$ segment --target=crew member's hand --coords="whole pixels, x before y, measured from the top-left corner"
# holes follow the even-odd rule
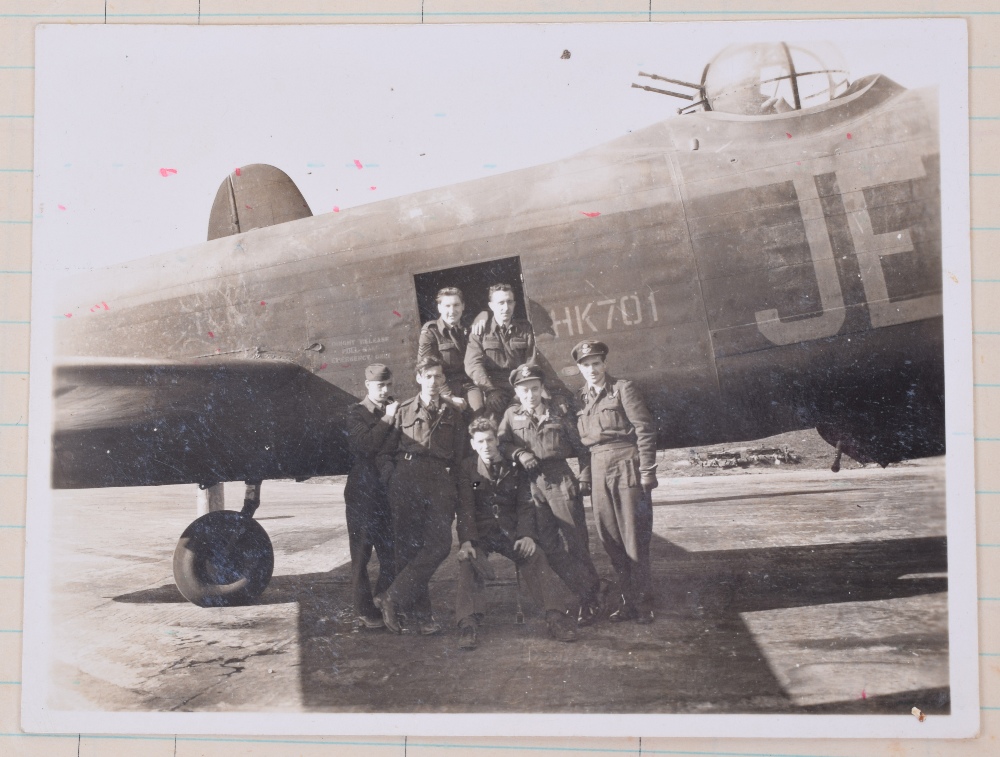
[[[396,400],[386,405],[385,410],[385,418],[390,420],[394,418],[399,406],[399,402],[400,401]]]
[[[446,399],[458,410],[464,412],[468,405],[467,401],[463,398],[452,395],[449,395]]]
[[[514,551],[520,556],[526,558],[531,556],[535,553],[536,547],[534,540],[530,537],[523,537],[514,543]]]
[[[497,415],[502,415],[506,409],[508,403],[502,392],[494,389],[487,394],[485,402],[488,409],[493,413]]]
[[[646,492],[649,493],[658,486],[658,482],[655,473],[643,473],[641,476],[641,485]]]
[[[464,561],[477,558],[477,554],[475,549],[470,540],[462,543],[462,544],[457,554],[458,561]]]
[[[478,314],[471,327],[471,334],[478,336],[482,336],[485,332],[486,324],[488,320],[488,316],[485,311]]]
[[[539,468],[539,462],[533,453],[529,451],[523,451],[518,456],[518,462],[527,472],[536,472]]]
[[[580,496],[591,496],[592,492],[592,487],[590,481],[579,481],[579,492]]]

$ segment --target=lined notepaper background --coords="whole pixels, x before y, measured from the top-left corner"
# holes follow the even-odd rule
[[[858,755],[986,755],[1000,752],[1000,506],[1000,403],[993,400],[1000,390],[1000,308],[993,305],[1000,290],[1000,256],[994,255],[1000,236],[1000,4],[995,0],[866,0],[755,2],[708,0],[703,3],[655,0],[217,0],[0,0],[0,755],[192,755],[504,754],[508,753],[821,756]],[[187,24],[544,22],[561,21],[640,21],[928,17],[966,17],[970,36],[972,247],[975,371],[979,611],[982,735],[971,741],[844,741],[685,739],[458,739],[242,738],[231,736],[42,736],[21,734],[19,712],[23,605],[23,585],[31,250],[34,27],[40,23],[176,23]]]

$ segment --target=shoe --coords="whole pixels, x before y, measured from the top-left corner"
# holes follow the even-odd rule
[[[578,639],[572,618],[556,610],[551,610],[546,613],[546,619],[550,636],[554,639],[563,642],[572,642]]]
[[[362,615],[357,615],[358,620],[364,628],[373,630],[377,629],[381,629],[385,627],[384,619],[381,616],[373,617]]]
[[[442,626],[432,618],[418,621],[418,625],[419,633],[424,636],[435,635],[442,631]]]
[[[470,651],[474,650],[478,647],[477,628],[475,624],[470,623],[461,626],[461,636],[458,645],[460,649]]]
[[[594,602],[590,601],[586,601],[579,606],[577,614],[577,626],[584,627],[592,625],[597,622],[599,615],[599,606]]]
[[[619,623],[629,621],[636,620],[639,615],[638,611],[632,606],[623,602],[619,606],[615,611],[610,614],[609,619],[611,623]]]
[[[381,612],[384,626],[393,633],[402,634],[402,629],[397,618],[395,605],[388,594],[380,594],[374,598],[374,604]]]
[[[642,625],[648,625],[654,623],[654,611],[650,608],[645,610],[639,610],[636,619],[636,623]]]

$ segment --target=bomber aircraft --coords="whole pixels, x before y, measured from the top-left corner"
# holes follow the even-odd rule
[[[297,186],[278,168],[252,164],[232,172],[218,190],[204,244],[75,277],[60,301],[74,303],[57,329],[52,483],[56,489],[194,483],[205,489],[226,481],[247,481],[245,509],[210,511],[186,529],[174,554],[175,580],[187,599],[206,606],[253,601],[270,581],[274,558],[268,536],[254,519],[262,480],[344,474],[350,468],[340,417],[363,392],[363,367],[377,361],[390,365],[402,382],[414,366],[421,323],[435,317],[434,294],[443,285],[462,287],[470,316],[483,308],[489,283],[512,283],[554,381],[574,387],[581,383],[569,350],[580,338],[597,337],[612,347],[615,370],[638,381],[655,418],[660,448],[733,442],[811,427],[854,460],[882,464],[944,452],[944,386],[938,114],[935,90],[907,90],[880,74],[855,79],[794,45],[770,43],[727,47],[705,67],[700,83],[642,74],[688,92],[632,85],[689,101],[674,117],[555,162],[313,217]]]

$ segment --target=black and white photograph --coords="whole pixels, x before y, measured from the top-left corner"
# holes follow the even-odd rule
[[[978,730],[966,31],[964,20],[234,27],[40,26],[36,38],[31,360],[23,722],[33,732],[456,735],[965,737]]]

